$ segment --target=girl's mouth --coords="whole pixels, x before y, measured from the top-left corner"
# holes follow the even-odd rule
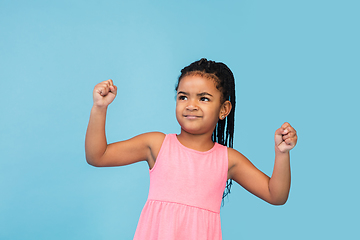
[[[201,118],[201,116],[193,115],[184,115],[185,118],[190,119],[194,119]]]

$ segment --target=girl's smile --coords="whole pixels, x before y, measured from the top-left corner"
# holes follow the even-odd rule
[[[184,115],[185,118],[190,119],[196,119],[201,118],[201,116],[193,115]]]

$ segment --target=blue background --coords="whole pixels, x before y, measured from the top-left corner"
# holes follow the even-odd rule
[[[0,239],[132,239],[140,213],[147,197],[149,180],[146,162],[123,167],[107,168],[94,168],[86,163],[84,155],[84,139],[92,102],[92,89],[98,82],[112,78],[119,89],[117,98],[108,109],[107,129],[108,142],[123,140],[147,131],[161,131],[167,133],[180,133],[175,117],[175,84],[181,68],[202,57],[225,62],[235,74],[237,97],[235,139],[234,147],[248,157],[259,169],[271,176],[274,156],[273,133],[286,120],[296,128],[299,138],[298,144],[291,154],[293,180],[289,200],[283,207],[270,206],[235,184],[221,211],[223,239],[353,239],[359,235],[359,129],[360,1],[308,1],[214,1],[174,1],[144,0],[122,1],[31,1],[1,0],[0,5],[0,164]]]

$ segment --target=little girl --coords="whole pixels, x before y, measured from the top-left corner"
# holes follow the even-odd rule
[[[275,164],[271,179],[259,170],[244,156],[232,148],[233,142],[235,95],[235,86],[233,74],[225,64],[202,59],[189,65],[182,70],[177,84],[176,117],[181,129],[180,134],[165,134],[158,132],[151,132],[139,135],[125,141],[107,144],[105,133],[105,123],[107,107],[115,99],[117,88],[110,79],[96,85],[93,92],[93,103],[85,143],[86,158],[88,163],[97,167],[120,166],[146,160],[150,169],[150,186],[148,198],[140,217],[134,239],[139,240],[173,240],[177,239],[198,240],[222,240],[220,218],[220,208],[222,199],[229,191],[233,180],[255,195],[268,202],[275,205],[284,204],[287,200],[290,187],[290,160],[289,151],[296,145],[297,139],[296,131],[288,123],[284,123],[275,133]]]

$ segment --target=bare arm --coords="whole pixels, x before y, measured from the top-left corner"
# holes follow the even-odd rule
[[[271,203],[278,205],[285,204],[288,198],[289,193],[290,189],[291,180],[290,159],[289,152],[285,153],[281,153],[277,152],[279,153],[275,153],[275,160],[273,172],[271,177],[269,181],[269,193],[271,197]]]
[[[103,108],[95,106],[93,106],[91,110],[90,117],[86,134],[85,142],[85,146],[86,160],[90,165],[97,166],[99,161],[104,154],[107,148],[107,142],[105,132],[105,125],[107,108]]]
[[[229,177],[241,185],[250,192],[271,204],[278,205],[284,204],[287,200],[290,188],[291,177],[290,166],[290,159],[289,152],[296,144],[297,138],[296,131],[288,123],[284,123],[282,127],[275,132],[275,161],[273,173],[271,178],[256,168],[245,156],[233,149],[228,149],[229,157]]]
[[[160,148],[165,135],[163,133],[155,132],[142,134],[128,140],[114,143],[108,145],[106,139],[105,130],[106,114],[108,105],[114,100],[117,92],[117,88],[113,83],[111,79],[95,85],[93,93],[94,104],[92,108],[85,140],[85,145],[86,159],[89,164],[97,167],[120,166],[129,164],[144,160],[148,161],[150,167],[152,167]]]
[[[104,154],[106,150],[107,146],[107,142],[105,132],[105,125],[107,109],[108,105],[115,99],[117,92],[117,87],[114,85],[112,80],[108,80],[100,83],[95,86],[93,92],[93,106],[91,112],[87,131],[85,141],[85,150],[87,162],[92,165],[96,166],[100,159]]]

